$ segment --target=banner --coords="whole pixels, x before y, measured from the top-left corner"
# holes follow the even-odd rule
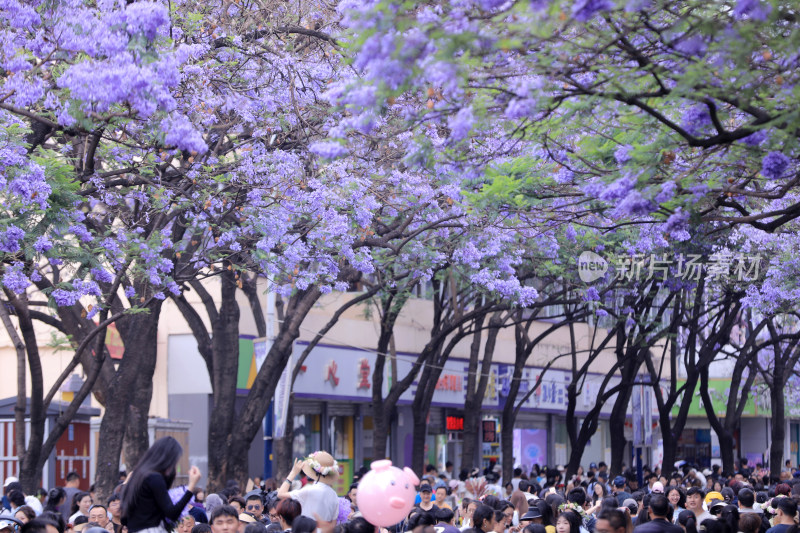
[[[286,425],[288,408],[291,391],[291,375],[294,367],[293,362],[293,355],[290,355],[289,359],[282,373],[275,392],[273,410],[274,412],[273,439],[281,438],[285,436]]]

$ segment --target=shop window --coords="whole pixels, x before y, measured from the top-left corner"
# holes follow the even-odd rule
[[[294,417],[293,457],[304,457],[315,451],[320,449],[320,426],[319,415],[300,415]]]

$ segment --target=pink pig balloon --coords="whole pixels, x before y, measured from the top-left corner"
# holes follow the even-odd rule
[[[414,486],[419,484],[419,479],[412,470],[406,467],[402,470],[393,466],[391,460],[379,460],[371,463],[371,469],[362,479],[359,483],[356,497],[358,509],[368,522],[379,527],[388,527],[402,522],[413,507],[416,495],[416,490]]]

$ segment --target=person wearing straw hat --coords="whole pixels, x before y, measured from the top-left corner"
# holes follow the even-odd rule
[[[328,523],[331,527],[335,526],[339,510],[338,496],[332,487],[339,475],[339,466],[335,459],[328,453],[324,451],[316,451],[303,460],[296,460],[288,477],[281,484],[277,494],[280,499],[292,498],[300,503],[302,510],[301,514],[318,521]],[[292,491],[290,489],[294,479],[302,471],[310,481],[307,485],[298,490]]]

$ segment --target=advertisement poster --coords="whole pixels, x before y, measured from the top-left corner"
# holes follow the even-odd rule
[[[541,466],[547,464],[547,430],[543,429],[515,429],[513,433],[513,441],[514,459],[515,465],[522,465],[524,471],[528,471],[532,465],[537,464]]]

